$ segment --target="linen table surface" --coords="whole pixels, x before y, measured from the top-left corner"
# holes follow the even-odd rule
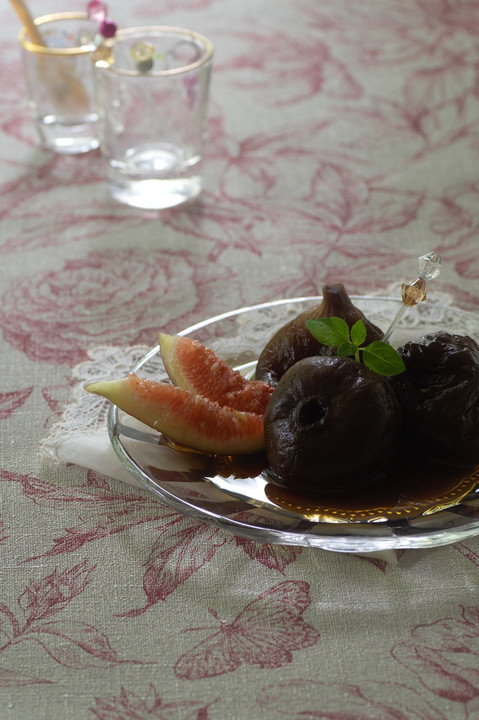
[[[233,720],[287,718],[470,720],[479,718],[479,539],[474,536],[446,546],[361,556],[292,545],[261,544],[183,514],[116,474],[102,472],[89,456],[63,463],[45,452],[45,443],[61,422],[83,368],[112,356],[125,373],[142,352],[156,343],[158,329],[173,334],[201,320],[253,303],[320,294],[324,284],[342,281],[350,294],[400,296],[400,284],[415,275],[418,256],[434,249],[442,256],[443,272],[431,285],[428,299],[479,313],[479,5],[472,0],[141,0],[111,0],[108,14],[120,27],[161,24],[192,28],[212,40],[215,51],[201,201],[166,211],[142,211],[118,205],[109,198],[101,152],[64,158],[39,149],[27,103],[18,42],[19,20],[6,2],[1,9],[0,192],[0,484],[0,720]],[[85,9],[83,3],[30,0],[32,14]]]

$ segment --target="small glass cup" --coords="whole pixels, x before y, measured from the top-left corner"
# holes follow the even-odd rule
[[[201,191],[201,165],[206,134],[209,88],[213,51],[213,47],[207,39],[192,31],[173,27],[153,26],[119,30],[114,38],[105,41],[96,54],[95,70],[97,101],[100,118],[100,132],[101,150],[108,163],[108,176],[110,191],[114,199],[128,205],[148,209],[162,209],[174,206],[197,197]]]
[[[95,105],[92,52],[98,47],[95,41],[98,26],[84,13],[58,13],[37,18],[34,22],[40,32],[45,45],[38,44],[29,38],[25,28],[20,31],[19,38],[22,50],[22,58],[31,112],[43,146],[60,154],[77,154],[86,152],[99,147],[98,128],[98,116]]]

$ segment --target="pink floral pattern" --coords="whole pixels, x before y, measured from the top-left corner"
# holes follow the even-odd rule
[[[8,417],[18,408],[22,406],[30,395],[34,387],[30,387],[22,390],[17,390],[9,392],[0,393],[0,421]]]
[[[213,39],[215,58],[201,201],[158,214],[117,206],[108,196],[101,152],[73,158],[54,156],[39,148],[26,101],[17,40],[18,18],[6,7],[0,32],[0,261],[0,544],[2,551],[0,594],[0,706],[9,718],[128,720],[187,720],[336,718],[340,720],[477,720],[479,716],[479,609],[477,601],[478,538],[466,538],[451,546],[394,555],[357,557],[292,546],[255,543],[176,512],[145,492],[77,466],[51,464],[38,455],[39,442],[62,413],[76,379],[74,368],[95,346],[155,345],[158,329],[174,333],[199,320],[251,303],[318,293],[324,283],[342,281],[351,293],[397,294],[400,283],[414,273],[415,257],[433,248],[441,254],[445,269],[430,295],[479,311],[479,122],[479,6],[475,0],[283,0],[240,3],[229,0],[119,0],[108,10],[120,27],[161,22],[193,28]],[[30,0],[32,13],[51,12],[38,0]]]
[[[53,572],[37,581],[31,580],[17,599],[20,617],[9,607],[0,602],[0,614],[2,618],[0,654],[8,649],[26,641],[36,641],[55,662],[68,668],[81,669],[88,667],[104,667],[108,665],[123,662],[111,646],[107,636],[96,628],[83,621],[66,621],[61,619],[51,619],[63,611],[74,598],[83,593],[91,580],[90,575],[96,567],[88,568],[86,559],[76,565],[59,573],[56,567]],[[16,684],[14,674],[8,668],[2,669],[0,675],[0,687]],[[22,675],[19,679],[19,685],[49,682],[47,680]]]
[[[343,683],[323,683],[313,680],[294,680],[263,687],[258,696],[258,705],[264,711],[275,711],[278,717],[284,716],[294,720],[309,716],[323,718],[333,717],[343,720],[354,720],[378,717],[388,720],[446,720],[447,716],[438,711],[418,693],[405,685],[372,681],[365,683],[360,686]],[[317,707],[319,698],[321,698],[321,708]],[[394,703],[390,698],[395,697]]]
[[[477,698],[479,689],[479,607],[474,607],[462,608],[461,616],[457,618],[443,618],[430,624],[415,627],[411,632],[411,638],[393,647],[393,655],[400,662],[405,664],[411,672],[416,673],[425,687],[437,696],[466,705]]]
[[[98,720],[127,720],[127,718],[135,718],[135,720],[169,720],[173,717],[183,720],[209,720],[208,706],[193,700],[185,700],[166,702],[159,696],[155,686],[153,684],[149,687],[148,695],[144,698],[122,687],[119,696],[106,699],[102,698],[95,698],[95,706],[90,710]]]
[[[302,619],[302,615],[310,603],[308,584],[304,582],[285,581],[263,593],[248,604],[231,623],[221,622],[220,628],[188,650],[176,661],[174,668],[175,675],[181,680],[199,680],[235,671],[244,663],[261,668],[278,668],[293,661],[292,651],[312,647],[319,639],[319,633]],[[217,613],[210,609],[211,613],[217,618]]]

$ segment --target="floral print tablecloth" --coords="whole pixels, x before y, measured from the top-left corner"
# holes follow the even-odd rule
[[[28,110],[17,42],[18,21],[10,6],[1,8],[0,191],[0,500],[0,717],[4,720],[105,720],[293,718],[468,720],[479,718],[479,542],[476,537],[444,548],[399,552],[395,562],[290,546],[256,544],[177,513],[145,492],[85,467],[44,461],[39,448],[69,402],[76,367],[96,346],[154,346],[158,329],[174,333],[203,318],[255,302],[320,293],[323,284],[341,280],[353,294],[397,294],[400,283],[415,273],[416,256],[436,248],[445,267],[430,294],[479,312],[479,6],[472,0],[241,0],[115,0],[108,13],[120,25],[160,23],[190,27],[208,36],[216,46],[202,202],[162,213],[138,211],[116,205],[108,198],[103,160],[98,152],[75,158],[58,157],[38,149]],[[82,5],[31,0],[32,13],[84,9]]]

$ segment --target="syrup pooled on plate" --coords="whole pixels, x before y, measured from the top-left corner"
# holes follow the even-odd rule
[[[338,494],[316,495],[295,491],[274,482],[268,483],[265,488],[265,494],[272,503],[285,510],[316,521],[337,522],[362,522],[397,521],[434,513],[456,505],[474,490],[479,485],[479,465],[461,466],[452,466],[431,460],[405,458],[404,454],[398,453],[386,470],[367,486]]]
[[[290,514],[315,522],[344,523],[371,523],[406,520],[423,515],[428,515],[455,506],[479,486],[479,464],[451,465],[435,460],[409,454],[402,449],[391,458],[390,465],[367,485],[346,492],[321,494],[288,488],[271,474],[267,459],[263,453],[247,456],[225,456],[203,457],[201,475],[217,486],[240,498],[266,507],[265,500],[273,506]]]

